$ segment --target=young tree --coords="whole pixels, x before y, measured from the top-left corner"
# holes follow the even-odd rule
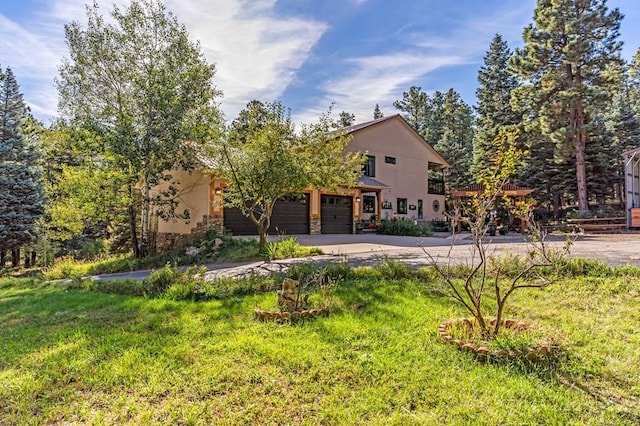
[[[465,223],[471,231],[471,256],[465,268],[454,267],[441,261],[424,250],[432,265],[443,280],[440,284],[440,290],[460,303],[473,317],[482,340],[495,339],[504,325],[503,317],[504,309],[514,292],[529,288],[542,288],[550,284],[553,273],[545,269],[559,264],[560,260],[567,254],[571,243],[568,239],[562,250],[551,248],[545,241],[545,235],[532,219],[529,202],[520,202],[513,206],[508,202],[510,212],[527,224],[530,236],[530,245],[527,255],[522,258],[508,256],[502,259],[492,254],[484,238],[492,224],[485,220],[498,201],[503,198],[502,187],[509,182],[525,153],[517,144],[518,132],[501,130],[493,141],[495,154],[490,166],[479,173],[478,180],[484,189],[472,198],[471,205],[463,212],[459,204],[454,211],[453,220]],[[494,321],[490,321],[489,312],[494,317]],[[485,303],[489,299],[493,303]]]
[[[6,72],[0,71],[0,262],[0,268],[4,267],[6,250],[12,250],[12,266],[18,266],[21,246],[35,239],[34,227],[38,219],[43,215],[44,197],[41,180],[40,149],[37,131],[37,124],[31,116],[20,92],[18,83],[11,69],[7,68]]]
[[[380,109],[378,104],[376,104],[374,110],[373,114],[373,118],[374,120],[376,119],[383,118],[384,116]]]
[[[134,254],[139,258],[148,254],[152,211],[164,217],[176,215],[175,188],[173,178],[168,171],[179,169],[192,170],[196,164],[193,149],[204,142],[192,137],[204,110],[216,111],[213,101],[218,94],[212,83],[215,67],[206,63],[198,44],[190,41],[186,30],[164,6],[160,0],[133,0],[124,11],[115,6],[111,14],[113,21],[106,21],[100,14],[96,4],[87,8],[87,28],[82,28],[76,21],[64,27],[71,57],[63,60],[57,85],[60,95],[60,109],[74,126],[88,128],[103,140],[105,167],[115,167],[127,172],[126,189],[137,194],[129,197],[128,213]],[[163,182],[169,182],[168,191],[161,192],[155,189]],[[137,214],[140,210],[140,239],[137,233]]]
[[[531,100],[527,116],[540,121],[544,131],[556,144],[560,153],[574,155],[579,211],[588,211],[587,176],[587,148],[590,117],[610,99],[613,87],[617,86],[620,75],[621,60],[619,56],[622,42],[618,41],[620,23],[622,16],[617,9],[608,11],[605,0],[538,0],[534,15],[534,22],[524,30],[523,38],[526,46],[522,49],[517,49],[511,63],[514,69],[527,83],[514,91],[514,96]]]
[[[484,64],[478,72],[478,81],[480,85],[476,91],[478,102],[476,107],[477,117],[477,129],[474,136],[473,147],[473,162],[472,171],[474,175],[479,175],[481,171],[491,166],[491,161],[495,156],[493,140],[504,127],[519,123],[520,118],[510,103],[511,93],[519,84],[516,76],[508,70],[508,62],[513,54],[500,34],[496,33],[484,58]]]
[[[363,154],[344,154],[343,151],[350,139],[338,131],[331,131],[334,123],[328,115],[323,115],[317,123],[304,126],[297,133],[288,111],[281,103],[259,103],[251,102],[241,114],[246,120],[241,132],[236,124],[232,125],[220,151],[213,147],[213,151],[218,167],[213,172],[227,180],[231,184],[225,193],[225,206],[238,208],[256,225],[260,238],[260,247],[264,248],[274,205],[278,199],[288,194],[301,192],[307,188],[323,188],[337,190],[341,187],[354,186],[362,171]]]

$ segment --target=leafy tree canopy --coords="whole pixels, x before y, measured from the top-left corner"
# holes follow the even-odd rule
[[[95,3],[87,8],[87,25],[85,29],[76,22],[64,26],[70,55],[63,60],[57,84],[60,96],[60,110],[72,125],[88,129],[97,134],[103,142],[101,149],[105,151],[103,167],[118,168],[126,172],[125,184],[131,191],[134,186],[139,190],[138,205],[128,205],[134,253],[138,256],[147,255],[152,210],[170,216],[175,213],[175,188],[168,170],[192,169],[196,164],[192,148],[204,142],[197,138],[199,127],[213,124],[202,120],[211,118],[211,111],[217,112],[214,101],[219,94],[211,83],[216,68],[206,63],[198,44],[190,41],[186,30],[166,8],[160,0],[133,0],[124,10],[114,6],[110,20],[105,20]],[[141,238],[138,243],[136,215],[140,211]],[[151,190],[164,183],[167,190]]]

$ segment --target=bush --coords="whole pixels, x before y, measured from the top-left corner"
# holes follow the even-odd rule
[[[295,237],[287,237],[285,238],[281,238],[277,241],[273,242],[268,242],[265,247],[265,255],[270,260],[302,257],[306,257],[314,255],[322,254],[320,248],[301,246]]]
[[[145,282],[144,286],[145,290],[145,295],[149,297],[165,297],[174,300],[183,300],[191,298],[194,299],[197,297],[195,293],[200,292],[204,286],[204,282],[202,276],[206,271],[205,267],[200,268],[192,267],[183,272],[167,264],[163,269],[153,272]]]
[[[432,232],[430,226],[426,224],[418,222],[414,222],[409,220],[393,220],[383,219],[380,223],[376,231],[381,234],[404,236],[431,236]]]

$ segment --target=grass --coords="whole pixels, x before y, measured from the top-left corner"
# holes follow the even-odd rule
[[[640,419],[640,278],[625,274],[567,278],[542,291],[515,294],[508,316],[524,319],[562,341],[567,358],[554,365],[544,366],[505,363],[483,364],[437,339],[437,326],[446,319],[465,315],[452,300],[430,293],[414,278],[405,278],[399,269],[364,268],[348,272],[334,295],[336,305],[330,316],[293,324],[279,324],[257,321],[250,315],[255,306],[273,302],[275,293],[230,294],[219,300],[195,303],[87,292],[58,285],[45,286],[36,280],[1,279],[0,284],[0,424],[44,424],[52,423],[145,424],[449,424],[510,425],[533,424],[637,424]]]
[[[90,261],[75,260],[71,258],[60,258],[50,267],[45,270],[43,274],[46,279],[51,280],[82,277],[108,273],[132,271],[142,269],[161,268],[168,264],[179,266],[184,265],[193,265],[217,262],[238,262],[262,259],[282,259],[296,257],[304,257],[323,254],[319,248],[301,246],[294,237],[283,238],[274,242],[269,242],[265,250],[261,253],[257,239],[237,239],[208,232],[188,245],[142,259],[136,259],[130,254],[124,254],[108,256]],[[187,254],[187,247],[196,248],[197,254]],[[216,246],[215,240],[222,241],[222,245]]]

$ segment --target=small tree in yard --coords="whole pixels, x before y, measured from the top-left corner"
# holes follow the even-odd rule
[[[313,187],[337,190],[341,187],[350,187],[355,185],[361,173],[363,155],[358,153],[342,153],[350,139],[342,133],[331,131],[332,122],[328,114],[322,116],[317,123],[303,126],[297,133],[287,110],[281,103],[250,102],[238,121],[233,123],[220,149],[216,149],[215,155],[218,159],[215,173],[228,181],[230,185],[225,194],[224,206],[237,208],[256,225],[260,238],[260,248],[264,249],[274,207],[277,200],[288,194],[301,193],[304,189]]]
[[[485,220],[495,203],[502,197],[501,190],[515,171],[525,153],[515,145],[519,133],[501,131],[494,141],[496,156],[492,161],[492,166],[479,175],[479,181],[484,187],[484,191],[473,198],[471,208],[463,215],[460,207],[456,208],[452,215],[454,221],[461,221],[468,225],[471,233],[472,249],[471,263],[465,268],[456,268],[448,262],[444,265],[426,251],[432,265],[442,279],[441,291],[457,300],[470,312],[477,324],[480,336],[484,340],[494,339],[498,334],[502,325],[505,306],[510,296],[517,290],[527,288],[542,288],[552,283],[548,268],[557,264],[568,252],[572,240],[567,241],[562,249],[551,248],[545,240],[546,235],[534,221],[530,212],[531,204],[522,202],[511,208],[511,214],[525,221],[530,237],[529,249],[525,257],[508,256],[500,258],[491,254],[485,238],[490,225]],[[494,300],[495,304],[494,321],[490,320],[487,314],[488,306],[484,299]]]

